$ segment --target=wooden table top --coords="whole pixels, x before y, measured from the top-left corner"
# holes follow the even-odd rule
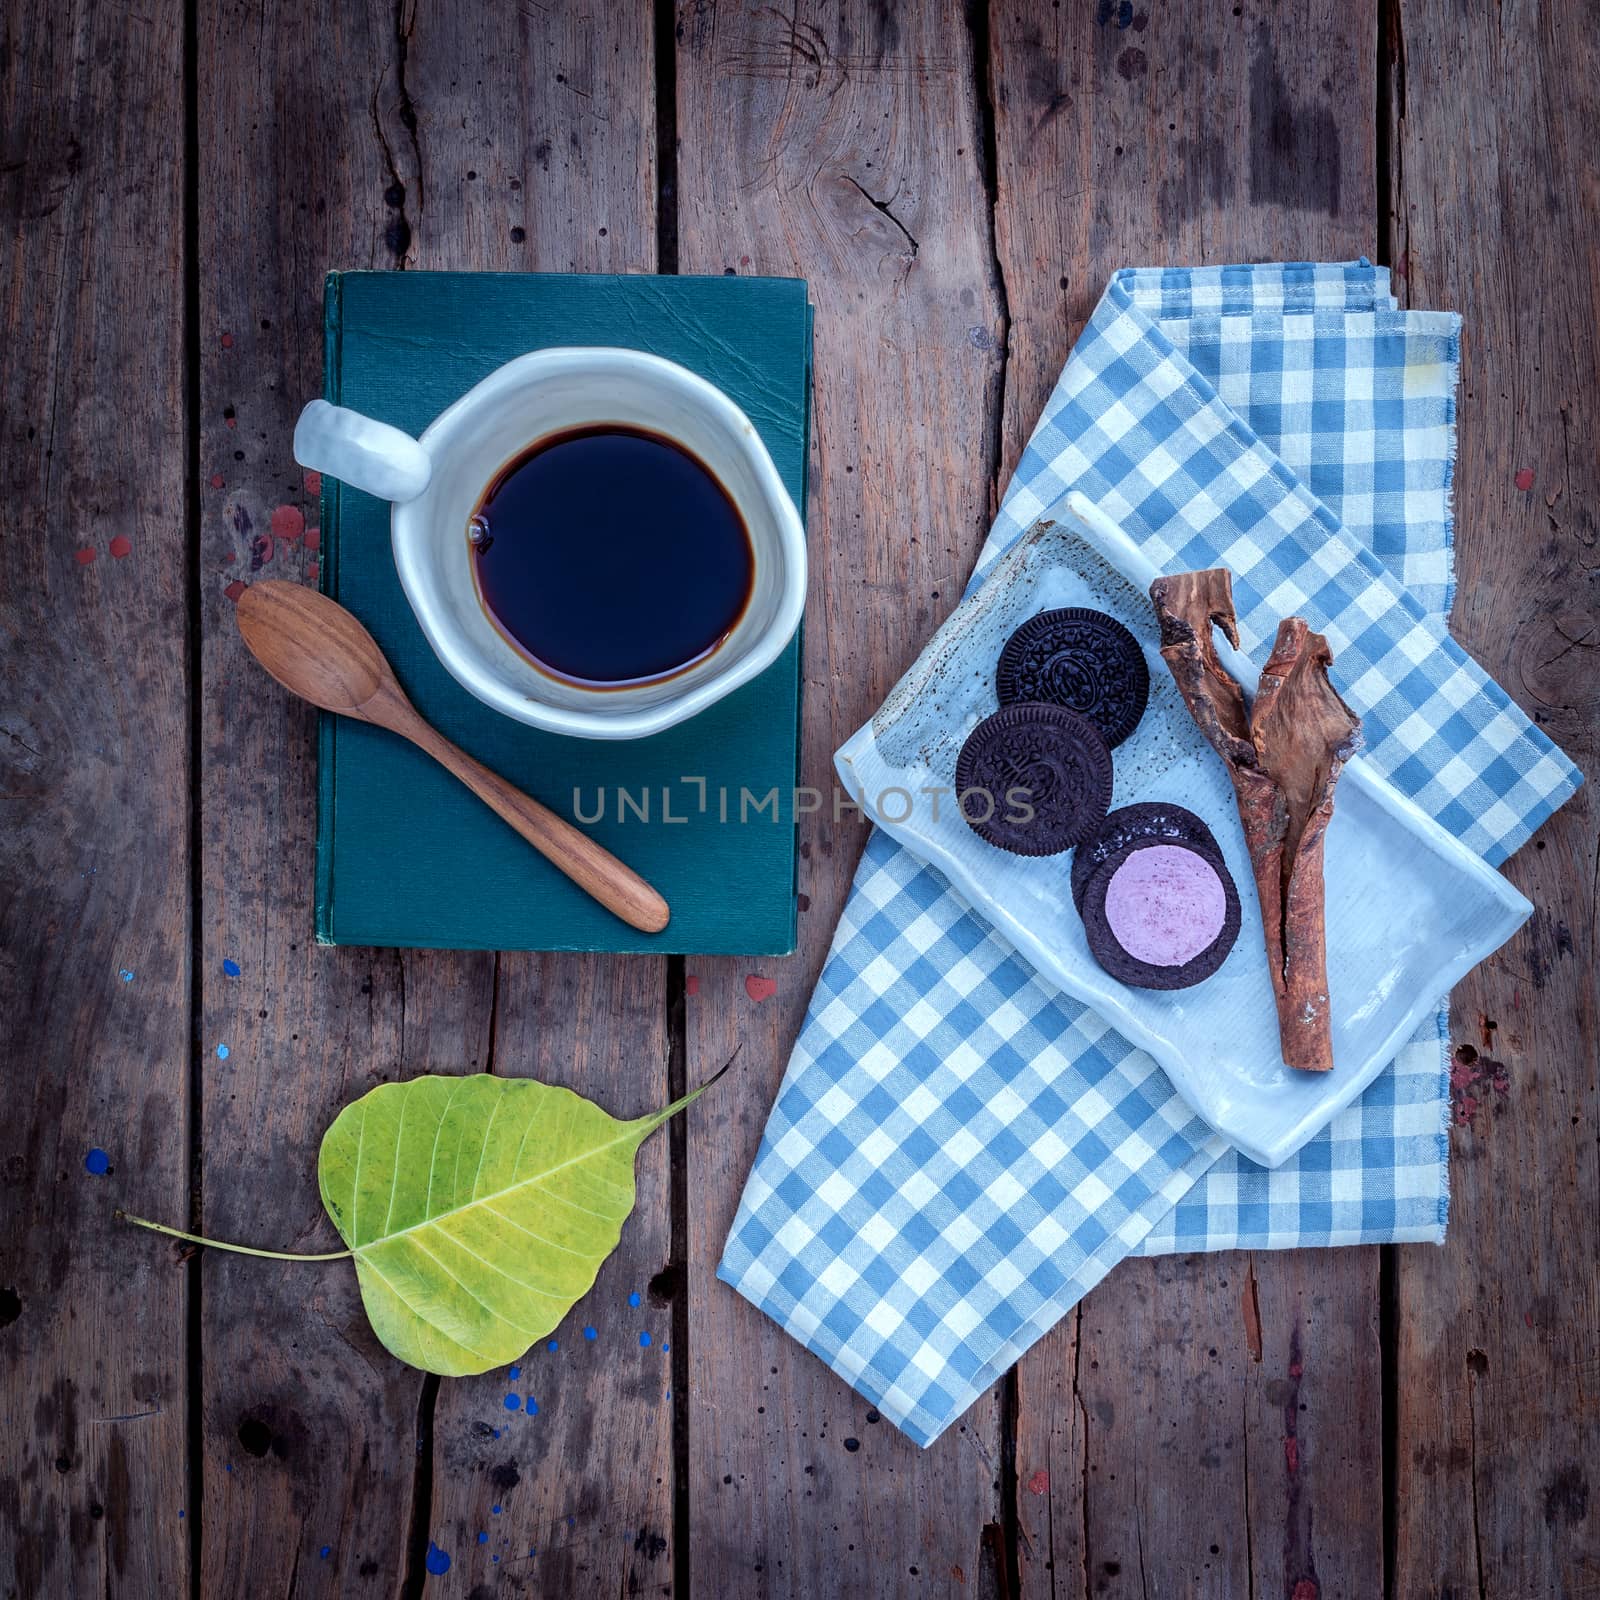
[[[290,454],[293,415],[321,383],[321,279],[330,267],[797,274],[810,280],[817,338],[803,772],[816,778],[954,603],[1025,436],[1109,273],[1125,264],[1370,257],[1390,265],[1403,304],[1463,311],[1455,635],[1588,771],[1596,761],[1599,40],[1591,6],[1360,0],[1161,6],[1150,0],[845,0],[791,9],[737,0],[343,0],[339,5],[8,0],[0,10],[0,463],[0,1009],[10,1110],[0,1135],[0,1595],[337,1595],[1054,1596],[1575,1596],[1600,1591],[1600,1498],[1593,1496],[1600,1378],[1595,806],[1583,792],[1507,868],[1537,912],[1454,996],[1453,1217],[1447,1245],[1128,1260],[929,1451],[920,1451],[712,1275],[736,1199],[865,836],[856,820],[804,819],[800,953],[774,962],[325,950],[311,942],[315,722],[247,662],[233,622],[240,584],[316,574],[316,504]],[[439,1383],[389,1359],[368,1332],[350,1271],[189,1252],[115,1224],[113,1206],[300,1251],[333,1247],[313,1181],[315,1145],[336,1108],[378,1080],[438,1066],[542,1075],[633,1115],[720,1064],[739,1043],[742,1074],[641,1154],[637,1214],[569,1330],[525,1363],[539,1415],[507,1425],[503,1375]]]

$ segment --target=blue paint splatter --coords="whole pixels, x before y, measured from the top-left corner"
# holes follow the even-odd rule
[[[502,1513],[502,1506],[498,1504],[495,1504],[491,1506],[492,1514],[499,1515]]]
[[[514,1393],[507,1393],[504,1398],[504,1406],[507,1411],[517,1411],[521,1405],[520,1397]]]
[[[129,969],[120,969],[118,975],[125,984],[133,982],[135,975],[133,971]]]
[[[493,1437],[498,1440],[501,1436],[501,1431],[498,1427],[493,1430]]]
[[[184,1519],[185,1515],[184,1509],[180,1508],[177,1513],[180,1520]]]
[[[594,1341],[597,1337],[597,1332],[595,1328],[591,1326],[585,1326],[583,1330],[584,1338],[588,1341]]]
[[[670,1345],[665,1343],[661,1347],[664,1354],[670,1352]]]
[[[225,1471],[231,1474],[234,1470],[234,1467],[232,1463],[227,1463],[225,1466]]]
[[[530,1396],[526,1399],[525,1408],[528,1415],[537,1415],[539,1411],[539,1407],[535,1399]]]
[[[435,1575],[443,1575],[449,1571],[451,1564],[451,1557],[430,1539],[425,1564],[428,1572]]]
[[[497,1553],[492,1555],[492,1562],[498,1564],[501,1559],[500,1555]]]
[[[319,1552],[319,1557],[324,1560],[328,1559],[331,1554],[331,1545],[323,1545]]]
[[[551,1352],[556,1352],[559,1348],[559,1342],[555,1339],[550,1339],[548,1346],[548,1350]]]
[[[639,1343],[641,1347],[648,1347],[651,1343],[651,1334],[647,1331],[641,1331],[639,1335]]]
[[[229,977],[238,977],[241,973],[241,968],[239,964],[230,958],[224,958],[222,966],[224,974]]]
[[[96,1147],[89,1150],[84,1161],[85,1169],[92,1175],[103,1175],[109,1170],[109,1157],[103,1149]]]
[[[530,1559],[537,1556],[537,1548],[536,1547],[530,1547],[529,1554]]]
[[[521,1370],[520,1366],[514,1364],[508,1368],[508,1376],[510,1380],[514,1381],[520,1376]]]
[[[488,1543],[488,1533],[485,1531],[480,1531],[477,1537],[478,1544],[481,1545]]]
[[[629,1306],[636,1309],[641,1303],[639,1292],[635,1291],[629,1294],[628,1299]]]
[[[219,1043],[216,1049],[216,1055],[219,1060],[227,1060],[231,1053],[229,1046],[224,1043]]]

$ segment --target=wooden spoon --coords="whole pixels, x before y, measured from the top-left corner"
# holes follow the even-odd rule
[[[237,602],[238,625],[247,647],[271,676],[296,695],[325,710],[381,726],[404,737],[435,758],[568,877],[633,928],[658,933],[669,923],[669,906],[655,889],[582,832],[480,764],[434,730],[409,702],[375,640],[349,611],[316,591],[288,582],[268,579],[248,586]]]

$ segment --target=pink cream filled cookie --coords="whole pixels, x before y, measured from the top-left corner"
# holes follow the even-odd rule
[[[1215,942],[1226,921],[1227,897],[1215,865],[1195,851],[1176,845],[1158,845],[1133,851],[1114,872],[1105,890],[1105,916],[1111,931],[1124,950],[1136,960],[1155,967],[1183,967]]]

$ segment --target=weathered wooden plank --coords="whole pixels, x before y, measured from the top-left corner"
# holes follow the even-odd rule
[[[430,1069],[534,1071],[632,1111],[666,1098],[664,963],[504,957],[462,955],[316,950],[309,943],[315,721],[266,683],[239,647],[225,590],[270,548],[268,575],[313,576],[317,551],[304,537],[256,545],[280,503],[316,521],[288,447],[294,412],[320,385],[320,286],[328,267],[630,270],[654,264],[650,12],[581,15],[569,8],[345,8],[331,33],[290,2],[257,29],[226,9],[202,21],[202,238],[207,262],[249,262],[246,272],[208,271],[203,278],[207,769],[207,1065],[215,1042],[230,1042],[231,1100],[206,1099],[207,1222],[218,1232],[287,1239],[324,1231],[312,1176],[320,1132],[340,1105],[378,1079]],[[323,1268],[308,1306],[306,1269],[213,1261],[207,1285],[207,1579],[221,1592],[274,1578],[362,1593],[422,1581],[430,1540],[453,1559],[449,1574],[426,1574],[434,1592],[464,1591],[502,1565],[531,1582],[617,1588],[659,1541],[670,1536],[670,1418],[659,1352],[619,1348],[617,1319],[578,1312],[572,1361],[538,1380],[539,1419],[504,1410],[505,1376],[427,1386],[373,1344],[348,1276]],[[641,1155],[640,1207],[599,1287],[650,1280],[670,1248],[665,1138]],[[593,1415],[635,1444],[626,1461],[571,1445]],[[577,1331],[586,1316],[606,1331],[592,1348]],[[266,1122],[274,1133],[254,1155],[251,1132]],[[260,994],[254,1011],[238,1009],[242,988]],[[238,980],[221,973],[224,954],[244,968]],[[219,1173],[234,1175],[233,1197],[217,1193]]]
[[[1452,1024],[1455,1053],[1452,1230],[1445,1250],[1406,1249],[1398,1257],[1397,1595],[1576,1596],[1600,1591],[1600,1522],[1594,1501],[1600,1332],[1600,1166],[1597,1162],[1597,979],[1595,873],[1600,835],[1593,798],[1584,790],[1506,869],[1537,907],[1521,935],[1455,991]],[[1456,481],[1458,595],[1452,631],[1594,779],[1600,662],[1595,646],[1600,577],[1595,560],[1600,473],[1594,448],[1600,368],[1593,261],[1600,216],[1594,152],[1600,147],[1600,39],[1583,7],[1459,9],[1426,0],[1404,0],[1385,45],[1392,124],[1392,247],[1403,294],[1416,306],[1458,308],[1465,316]]]
[[[1024,1595],[1139,1593],[1147,1582],[1198,1594],[1289,1593],[1308,1580],[1326,1594],[1374,1594],[1382,1587],[1381,1397],[1376,1250],[1126,1262],[1019,1365],[1016,1452],[1019,1561]],[[1047,8],[996,1],[989,14],[997,185],[995,233],[1011,318],[1001,459],[1008,474],[1109,274],[1120,265],[1349,257],[1374,248],[1376,6],[1292,6],[1264,15],[1220,4],[1177,10],[1143,5]]]
[[[437,1405],[431,1536],[453,1556],[448,1579],[433,1579],[429,1593],[467,1594],[475,1583],[501,1581],[531,1595],[671,1593],[673,1523],[671,1318],[669,1137],[663,1130],[639,1153],[636,1209],[593,1288],[549,1341],[528,1353],[514,1381],[503,1371],[443,1383]],[[502,956],[495,1035],[495,1070],[565,1084],[629,1116],[655,1108],[666,1100],[664,962],[651,958]]]
[[[437,1404],[430,1537],[453,1555],[450,1574],[429,1583],[446,1595],[498,1580],[535,1594],[643,1592],[671,1580],[673,1522],[670,1292],[660,1274],[671,1254],[670,1138],[662,1132],[639,1154],[637,1207],[592,1291],[557,1332],[556,1345],[531,1351],[514,1383],[502,1372],[443,1384]],[[648,3],[610,7],[430,8],[419,11],[409,36],[406,83],[416,114],[424,207],[415,233],[418,265],[514,270],[649,271],[655,267],[655,133],[652,13]],[[668,1097],[665,960],[653,958],[505,955],[498,959],[493,1070],[565,1084],[628,1116],[659,1107]]]
[[[7,1103],[0,1152],[0,1593],[33,1597],[185,1592],[189,1576],[186,1331],[187,1275],[160,1241],[113,1221],[113,1210],[187,1216],[190,937],[183,340],[182,16],[170,8],[133,27],[125,16],[91,5],[17,4],[0,11],[0,676],[0,1004]]]
[[[892,9],[851,1],[784,14],[756,5],[687,3],[678,8],[678,211],[680,269],[804,275],[817,311],[810,537],[812,572],[804,673],[802,781],[828,790],[833,748],[869,714],[958,595],[985,529],[1000,335],[969,36],[956,3]],[[713,1276],[739,1193],[863,843],[863,828],[825,809],[802,822],[800,953],[784,962],[691,961],[686,1015],[688,1078],[700,1080],[743,1044],[737,1072],[689,1118],[690,1556],[694,1592],[748,1596],[896,1595],[924,1583],[935,1592],[993,1592],[1001,1559],[998,1409],[989,1398],[927,1453],[872,1417],[865,1402]]]
[[[318,1196],[314,1166],[322,1132],[340,1105],[378,1082],[443,1060],[486,1059],[493,961],[317,948],[311,926],[315,805],[315,714],[273,686],[244,650],[233,617],[236,588],[259,576],[313,580],[319,505],[292,459],[290,437],[298,405],[321,390],[323,273],[331,267],[395,266],[408,252],[416,208],[414,148],[398,113],[396,13],[386,5],[341,7],[336,29],[291,0],[261,9],[225,1],[198,9],[200,460],[202,981],[202,1222],[211,1235],[296,1250],[337,1248]],[[369,1332],[349,1267],[268,1263],[209,1252],[202,1263],[203,1592],[393,1593],[405,1578],[425,1396],[422,1378],[389,1359]]]

